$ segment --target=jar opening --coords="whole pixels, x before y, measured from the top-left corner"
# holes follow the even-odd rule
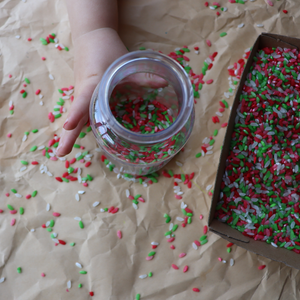
[[[169,57],[153,51],[136,51],[128,54],[115,61],[108,69],[105,74],[104,78],[101,82],[99,92],[99,108],[101,112],[106,118],[107,123],[114,129],[115,133],[123,136],[129,141],[135,143],[149,143],[149,141],[155,143],[160,142],[170,137],[182,128],[187,121],[193,108],[193,90],[188,76],[185,71],[179,64]],[[148,96],[155,91],[159,97],[159,90],[165,94],[170,94],[170,97],[176,106],[175,113],[176,115],[173,121],[173,115],[170,123],[165,125],[164,130],[156,132],[151,132],[147,134],[131,131],[118,122],[111,109],[111,104],[115,102],[118,88],[123,85],[123,92],[127,84],[127,90],[131,88],[132,93],[132,77],[135,77],[136,89],[144,88],[144,95]],[[166,81],[168,85],[161,90],[155,89],[149,89],[149,87],[142,87],[137,78],[145,76],[145,74],[152,74],[160,81]],[[171,106],[168,103],[168,110]],[[131,81],[130,85],[127,83]],[[163,101],[161,96],[160,100]],[[130,57],[130,59],[125,58]]]

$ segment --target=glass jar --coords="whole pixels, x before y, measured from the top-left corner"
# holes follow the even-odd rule
[[[174,60],[167,56],[154,51],[146,51],[131,52],[121,57],[111,64],[105,73],[93,94],[90,105],[90,121],[93,132],[99,145],[116,173],[136,175],[145,175],[155,172],[167,164],[182,148],[186,143],[191,133],[195,120],[193,89],[189,78],[184,69]],[[153,109],[153,104],[160,105],[169,110],[163,112],[168,122],[155,120],[158,125],[154,127],[156,132],[144,132],[145,125],[138,128],[145,133],[131,131],[129,127],[134,126],[125,121],[122,126],[120,122],[121,117],[116,118],[113,114],[111,105],[121,106],[126,101],[131,101],[134,97],[138,97],[147,104],[149,109]],[[140,87],[138,82],[130,86],[130,76],[137,73],[142,76],[146,73],[151,73],[162,78],[167,82],[167,86],[159,88]],[[152,121],[153,115],[149,114],[149,120],[144,115],[132,123]],[[130,103],[130,110],[134,109],[137,100]],[[124,116],[125,111],[117,112]],[[122,89],[123,95],[118,91]],[[116,101],[121,101],[119,105]]]

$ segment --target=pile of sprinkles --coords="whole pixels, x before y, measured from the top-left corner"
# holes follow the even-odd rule
[[[266,47],[257,52],[243,88],[238,107],[229,155],[226,161],[226,166],[221,189],[220,200],[216,209],[216,217],[233,228],[258,241],[263,241],[275,247],[282,247],[300,254],[300,246],[299,231],[300,227],[299,204],[299,183],[300,176],[299,167],[300,145],[299,132],[300,122],[299,107],[300,100],[299,93],[300,89],[299,82],[300,78],[299,55],[297,49],[281,48],[282,47],[272,48]]]

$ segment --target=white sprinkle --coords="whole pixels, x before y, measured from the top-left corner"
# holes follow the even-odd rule
[[[221,117],[224,115],[222,113],[217,111],[216,114],[217,115]]]
[[[81,183],[82,181],[81,177],[82,176],[78,175],[78,182]]]
[[[275,243],[271,242],[271,245],[276,248],[278,247]]]
[[[29,231],[34,232],[35,232],[35,229],[33,228]]]
[[[85,191],[78,191],[78,194],[85,194]]]
[[[223,12],[225,12],[229,9],[227,7],[223,7]]]
[[[66,160],[66,157],[58,157],[59,160],[64,161]]]
[[[75,199],[78,201],[80,201],[80,197],[79,194],[75,194]]]
[[[14,37],[17,39],[21,39],[19,38],[22,36],[18,35]]]
[[[209,6],[209,8],[212,10],[214,10],[217,9],[213,6]]]
[[[120,179],[121,175],[119,172],[117,175],[117,179]]]
[[[9,102],[9,107],[13,105],[13,101],[11,99]]]
[[[177,166],[182,167],[183,165],[181,162],[177,161],[175,162]]]
[[[46,174],[51,177],[54,175],[50,172],[48,171],[47,171]]]
[[[230,266],[233,266],[235,262],[234,259],[231,258],[230,261]]]
[[[46,211],[50,211],[50,207],[51,208],[49,203],[47,203],[46,207]]]
[[[208,185],[206,188],[207,191],[211,189],[212,187],[212,185]]]
[[[79,153],[76,153],[75,158],[77,158],[83,154],[81,152],[77,152]]]
[[[75,264],[78,268],[82,268],[82,265],[80,263],[76,262]]]
[[[126,189],[126,197],[128,198],[130,196],[130,192],[129,189]]]
[[[168,238],[167,239],[171,238],[171,235],[168,235],[164,237]]]
[[[177,220],[181,222],[185,221],[184,220],[184,219],[180,217],[176,217],[176,221]]]
[[[133,206],[136,211],[138,208],[138,206],[134,203],[133,202]]]
[[[46,146],[42,145],[38,147],[37,150],[41,150],[45,148],[45,147]]]
[[[25,134],[22,139],[23,142],[27,140],[27,135]]]
[[[47,226],[45,227],[49,227],[50,223],[50,221],[47,221],[45,225]]]
[[[42,107],[44,103],[43,102],[43,101],[40,101],[39,103]]]
[[[74,220],[79,221],[81,221],[81,218],[79,217],[75,217]]]
[[[170,223],[169,227],[169,231],[171,231],[174,225],[172,224],[174,223]]]
[[[238,25],[238,28],[242,28],[246,25],[243,23],[242,23]]]
[[[67,283],[67,288],[70,289],[71,287],[71,281],[70,279]]]
[[[3,283],[5,281],[5,277],[1,277],[3,278],[0,278],[0,283]]]
[[[58,239],[54,238],[53,237],[52,241],[58,244],[59,244],[59,243]]]
[[[77,174],[80,175],[81,175],[82,170],[80,169],[82,168],[78,168]]]
[[[95,207],[99,205],[100,203],[101,202],[97,201],[93,203],[93,207]]]
[[[42,99],[44,96],[41,94],[39,94],[39,98]]]
[[[261,24],[256,24],[256,26],[259,28],[261,28],[265,25]]]
[[[192,245],[195,250],[199,249],[198,248],[198,247],[193,241]]]
[[[100,212],[104,212],[106,211],[102,208],[100,208]]]
[[[101,151],[102,153],[102,149],[100,148],[96,148],[95,151],[100,153]]]
[[[22,196],[21,194],[15,193],[14,195],[19,198],[23,197]]]
[[[222,260],[222,263],[225,263],[223,264],[227,263],[226,260]]]
[[[52,234],[55,239],[58,235],[57,233],[53,232]]]
[[[44,165],[42,163],[39,169],[41,171],[44,169]]]
[[[68,96],[63,96],[62,98],[63,100],[67,100],[71,98]]]
[[[151,246],[152,245],[158,246],[160,244],[157,242],[151,242]]]
[[[207,150],[206,155],[213,154],[213,151],[208,151]]]
[[[195,53],[196,54],[198,55],[200,52],[201,51],[196,50]]]
[[[140,279],[144,279],[149,275],[145,274],[142,274],[144,275],[140,275],[139,277]]]
[[[28,167],[24,166],[20,168],[20,172],[22,172],[26,170],[27,168]]]
[[[54,80],[54,76],[51,74],[49,74],[49,78],[52,80]]]

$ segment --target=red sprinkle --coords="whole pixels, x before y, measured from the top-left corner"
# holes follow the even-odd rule
[[[30,42],[31,40],[32,42],[32,38],[31,38],[26,39]]]
[[[65,245],[66,245],[66,242],[62,240],[58,240],[60,244]]]
[[[187,272],[189,268],[187,265],[183,268],[183,273]]]
[[[38,95],[40,94],[41,90],[39,89],[37,90],[36,90],[35,94]]]
[[[46,59],[45,57],[41,57],[41,58],[44,62]]]
[[[207,80],[206,83],[208,84],[212,84],[213,83],[213,79],[209,79],[211,80]]]
[[[203,233],[206,234],[208,230],[208,227],[205,225],[203,229]]]
[[[72,158],[70,161],[70,164],[74,164],[76,162],[76,158]]]
[[[174,250],[176,248],[174,247],[176,246],[172,245],[171,244],[170,249]]]
[[[19,92],[22,94],[26,91],[23,89]]]
[[[195,292],[200,292],[200,289],[196,288],[191,289]]]
[[[257,268],[260,270],[262,270],[267,266],[265,265],[261,265]]]
[[[36,161],[32,161],[31,164],[33,165],[37,165],[40,164]]]
[[[117,235],[120,240],[121,238],[122,240],[122,233],[119,229],[117,232]]]
[[[167,242],[172,242],[176,239],[174,237],[172,237],[168,239],[167,238]]]
[[[212,46],[210,45],[212,45],[210,40],[206,40],[207,45],[210,47]]]
[[[11,138],[12,134],[10,133],[8,133],[7,136],[9,138]]]
[[[287,14],[289,12],[287,10],[283,10],[283,13]]]
[[[26,194],[26,199],[30,199],[31,197],[31,195],[29,193],[27,196]]]
[[[10,74],[7,76],[10,78],[12,78],[12,75]]]
[[[55,177],[56,180],[60,182],[63,182],[62,178],[58,177]]]
[[[234,244],[230,242],[231,243],[228,243],[226,247],[228,247],[228,248],[234,245]]]
[[[7,196],[5,197],[9,197],[10,194],[8,193],[4,194]]]
[[[224,123],[220,126],[223,128],[227,127],[228,123]]]
[[[179,269],[177,265],[173,264],[171,265],[173,269],[178,270]]]
[[[89,167],[91,164],[92,163],[88,161],[85,165],[85,167]]]
[[[92,291],[88,293],[91,295],[89,296],[94,296],[94,292]]]
[[[61,214],[57,212],[53,212],[53,216],[58,217],[61,215]]]
[[[0,211],[0,213],[3,213],[4,212],[1,208]]]

